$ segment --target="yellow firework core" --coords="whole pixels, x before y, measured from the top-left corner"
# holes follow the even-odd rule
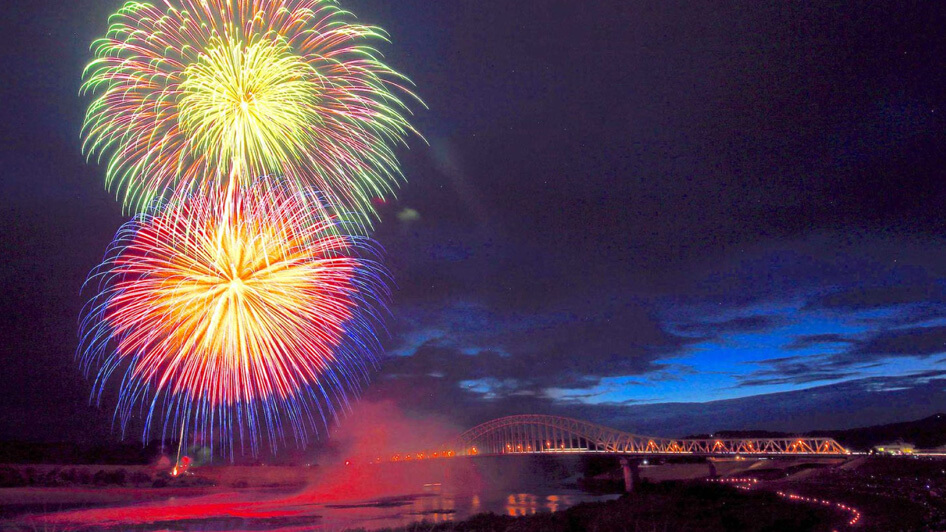
[[[318,77],[313,68],[292,52],[286,44],[279,41],[261,40],[248,44],[234,40],[218,43],[184,69],[179,104],[181,129],[193,140],[194,156],[198,158],[206,156],[211,164],[238,172],[243,181],[280,170],[282,162],[299,158],[307,148],[305,136],[312,124],[318,122]]]
[[[184,312],[185,319],[198,322],[184,328],[193,332],[185,341],[200,342],[190,347],[185,344],[184,349],[225,357],[237,364],[263,347],[271,349],[276,341],[266,323],[276,315],[298,316],[303,313],[301,294],[308,288],[305,276],[314,273],[298,254],[302,249],[293,250],[292,243],[271,233],[257,232],[257,228],[245,225],[231,226],[222,225],[214,228],[203,243],[206,262],[199,266],[193,264],[193,285],[179,284],[170,289],[179,292],[172,299],[195,301],[194,312]]]

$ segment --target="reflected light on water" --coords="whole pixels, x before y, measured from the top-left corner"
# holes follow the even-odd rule
[[[539,508],[538,499],[534,494],[521,493],[517,494],[510,494],[507,499],[507,507],[506,505],[507,514],[511,516],[522,516],[536,514]]]
[[[436,524],[450,522],[454,521],[457,511],[457,503],[455,497],[441,492],[439,484],[431,489],[424,489],[430,496],[419,497],[414,498],[409,508],[404,513],[404,520],[405,524],[420,520],[425,520],[431,523]]]
[[[550,512],[554,512],[558,511],[560,498],[556,495],[550,495],[546,497],[547,501],[546,506]]]
[[[510,494],[506,499],[505,513],[510,516],[517,516],[532,515],[542,511],[555,512],[566,508],[580,502],[576,497],[568,495],[548,495],[544,497],[526,493],[520,493],[516,494]]]

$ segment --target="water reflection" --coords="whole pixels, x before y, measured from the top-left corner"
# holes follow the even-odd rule
[[[434,524],[463,520],[476,514],[488,512],[515,517],[533,515],[542,512],[557,512],[580,503],[613,499],[618,495],[594,495],[576,490],[559,490],[554,493],[513,492],[487,491],[471,495],[442,492],[431,492],[403,498],[403,506],[380,503],[369,509],[364,506],[344,508],[332,507],[330,512],[319,511],[328,527],[359,526],[367,529],[400,526],[424,520]]]
[[[89,504],[85,508],[22,516],[25,528],[81,528],[85,527],[148,530],[262,530],[294,528],[308,530],[342,530],[354,528],[375,529],[408,525],[416,522],[445,523],[462,520],[480,513],[514,516],[527,516],[542,512],[561,511],[578,503],[613,499],[616,495],[593,495],[567,486],[575,486],[573,471],[551,464],[523,462],[478,460],[466,462],[397,465],[386,468],[367,467],[360,470],[353,468],[323,474],[301,491],[261,488],[211,489],[198,496],[177,496],[184,493],[175,489],[149,492],[151,501]]]
[[[548,495],[546,498],[547,502],[546,505],[547,509],[551,512],[555,512],[559,510],[559,501],[562,499],[556,495]]]
[[[530,493],[509,494],[506,500],[504,514],[515,517],[520,516],[533,515],[539,512],[556,512],[585,501],[611,498],[610,496],[596,497],[580,492],[573,493],[553,494],[542,496]]]
[[[507,514],[511,516],[522,516],[535,514],[537,510],[537,496],[525,493],[510,494],[507,500],[506,509]]]
[[[17,523],[28,529],[89,528],[115,530],[135,529],[140,531],[175,530],[262,530],[292,528],[308,530],[344,530],[354,528],[374,529],[402,526],[422,521],[437,524],[463,520],[477,514],[489,512],[501,515],[524,516],[563,510],[578,503],[611,499],[618,495],[593,495],[576,490],[559,489],[551,493],[492,491],[487,490],[471,494],[442,490],[440,486],[430,486],[421,493],[388,496],[369,500],[331,503],[284,503],[266,502],[273,494],[251,489],[196,497],[171,497],[140,505],[102,507],[45,514],[43,523],[33,522],[28,514],[21,516],[27,520]]]
[[[618,495],[594,495],[577,490],[561,489],[553,493],[486,491],[474,494],[462,494],[454,493],[437,486],[425,489],[425,493],[401,498],[402,506],[381,500],[355,506],[329,506],[331,512],[319,511],[327,526],[357,526],[369,529],[405,525],[424,520],[435,524],[463,520],[474,515],[488,512],[516,517],[532,515],[542,512],[558,512],[579,503],[613,499]]]

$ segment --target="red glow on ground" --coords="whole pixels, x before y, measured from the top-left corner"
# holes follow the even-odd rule
[[[212,495],[196,497],[180,501],[174,500],[131,506],[70,511],[31,517],[26,521],[44,524],[83,526],[99,526],[136,525],[166,521],[202,519],[229,517],[265,519],[304,515],[304,510],[296,508],[274,508],[271,504],[249,501],[239,501],[240,495],[233,493],[221,493]]]
[[[429,478],[441,476],[446,463],[433,460],[420,464],[377,464],[378,457],[388,455],[402,447],[417,447],[421,442],[445,440],[457,430],[430,419],[421,421],[405,418],[394,405],[387,403],[362,403],[341,428],[333,432],[332,439],[343,454],[325,462],[330,466],[312,469],[308,487],[294,493],[271,494],[261,495],[261,491],[244,491],[221,488],[213,494],[175,498],[178,488],[165,492],[170,499],[137,504],[128,504],[107,508],[82,509],[27,517],[26,524],[38,527],[46,525],[76,527],[129,527],[151,523],[222,518],[267,519],[294,517],[311,518],[316,523],[326,504],[373,500],[382,497],[421,492]],[[474,489],[482,483],[473,473],[464,477],[463,486]],[[184,473],[190,460],[185,457],[175,467],[179,476]],[[213,477],[206,467],[195,474]],[[222,480],[220,486],[232,485],[226,480]],[[418,423],[425,429],[417,430]]]
[[[258,519],[262,520],[292,517],[310,517],[316,523],[325,504],[371,500],[381,497],[420,491],[416,482],[408,479],[414,476],[411,466],[395,469],[379,476],[379,465],[372,464],[339,466],[333,471],[326,471],[325,481],[321,482],[294,494],[274,494],[266,498],[260,497],[259,492],[222,491],[217,493],[136,504],[129,504],[113,507],[74,510],[26,517],[23,524],[35,527],[129,527],[155,523],[226,518]]]

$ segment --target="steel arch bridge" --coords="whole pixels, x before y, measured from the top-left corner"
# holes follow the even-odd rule
[[[790,456],[835,457],[851,454],[833,439],[805,437],[717,439],[673,439],[642,436],[571,418],[546,415],[513,415],[486,422],[464,432],[455,440],[443,446],[437,451],[395,456],[395,460],[484,455],[578,453],[604,453],[622,455],[760,456]]]

